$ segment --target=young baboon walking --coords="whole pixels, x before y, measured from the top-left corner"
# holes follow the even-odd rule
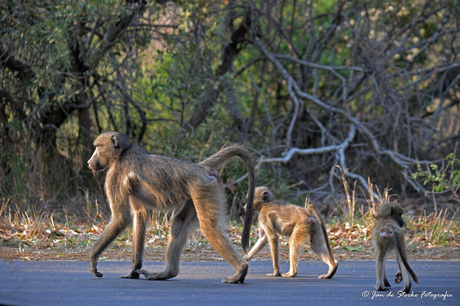
[[[297,205],[289,204],[284,204],[279,201],[275,201],[273,194],[267,187],[257,187],[255,191],[254,204],[254,210],[259,212],[259,232],[260,238],[251,250],[245,257],[248,261],[254,257],[268,241],[270,245],[274,271],[273,274],[266,274],[270,276],[294,277],[298,272],[298,254],[300,246],[309,239],[312,249],[329,267],[328,273],[317,278],[330,279],[336,272],[338,265],[332,254],[326,230],[321,215],[315,205],[311,204],[306,209]],[[289,272],[280,274],[279,269],[279,246],[277,234],[289,237],[290,257],[290,268]],[[313,211],[317,217],[312,216]]]
[[[411,286],[411,276],[417,284],[418,278],[410,266],[407,260],[407,255],[405,243],[405,231],[404,227],[405,223],[402,217],[403,211],[402,207],[396,203],[386,202],[381,204],[375,217],[376,221],[372,233],[376,256],[376,276],[377,280],[374,289],[378,291],[384,291],[391,287],[387,279],[385,269],[385,262],[387,254],[394,249],[396,250],[396,258],[399,269],[395,277],[395,283],[400,283],[404,278],[404,286],[403,291],[409,293]]]
[[[162,280],[174,277],[179,273],[179,261],[188,235],[199,226],[211,245],[236,269],[236,274],[222,280],[228,283],[243,283],[248,270],[248,264],[234,248],[225,231],[226,226],[225,209],[226,204],[224,191],[221,186],[217,171],[230,157],[239,156],[243,161],[249,174],[248,205],[242,237],[243,248],[246,252],[249,245],[250,226],[252,222],[255,175],[254,165],[251,156],[240,145],[233,145],[222,150],[205,160],[197,164],[157,155],[149,154],[137,144],[131,144],[127,136],[117,132],[107,132],[100,135],[94,142],[96,149],[88,163],[90,169],[97,172],[108,168],[105,184],[105,190],[112,214],[110,222],[92,248],[90,254],[90,270],[96,277],[103,277],[96,269],[97,259],[104,249],[132,222],[133,226],[133,247],[131,273],[123,278],[139,278],[139,274],[143,274],[147,279]],[[173,217],[167,249],[164,272],[150,273],[141,269],[148,213],[147,207],[163,211],[181,208]]]

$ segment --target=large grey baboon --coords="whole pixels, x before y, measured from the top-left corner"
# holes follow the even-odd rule
[[[108,168],[105,184],[105,190],[112,214],[110,222],[92,248],[90,254],[90,270],[96,277],[103,277],[96,267],[98,257],[109,244],[132,222],[133,226],[133,247],[131,273],[123,278],[139,278],[139,274],[144,274],[148,279],[162,280],[174,277],[179,273],[179,261],[188,235],[199,226],[211,245],[237,270],[234,276],[224,278],[222,282],[231,283],[243,283],[248,269],[248,264],[234,248],[225,231],[226,226],[225,219],[225,195],[216,169],[220,168],[230,157],[239,156],[243,161],[249,174],[248,205],[242,237],[242,245],[245,253],[249,245],[249,237],[253,211],[253,201],[255,185],[255,172],[252,158],[245,149],[238,145],[227,147],[201,162],[196,164],[163,156],[149,154],[136,143],[131,144],[127,136],[117,132],[106,132],[97,137],[94,143],[96,149],[88,162],[89,168],[96,172]],[[181,208],[173,217],[171,227],[164,271],[157,273],[150,273],[141,269],[148,212],[147,207],[163,211]]]

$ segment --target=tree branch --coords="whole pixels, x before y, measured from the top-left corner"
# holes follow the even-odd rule
[[[283,78],[287,81],[289,94],[290,94],[291,98],[297,95],[302,98],[308,99],[317,105],[329,111],[342,115],[360,130],[368,138],[377,154],[389,156],[394,162],[404,169],[408,168],[411,165],[423,163],[430,163],[430,161],[418,161],[393,151],[382,148],[378,142],[376,136],[363,124],[359,118],[353,116],[345,110],[331,106],[322,101],[315,96],[309,94],[301,90],[293,78],[286,70],[280,62],[262,45],[258,41],[253,41],[253,45],[279,70]],[[290,90],[289,86],[293,86],[294,92]],[[362,184],[361,178],[360,180]]]

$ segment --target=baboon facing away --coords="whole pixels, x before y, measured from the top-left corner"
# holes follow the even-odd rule
[[[243,282],[247,273],[248,264],[234,248],[225,231],[226,226],[225,209],[226,204],[225,195],[216,169],[220,168],[230,157],[239,156],[243,161],[249,174],[248,204],[242,237],[242,243],[245,253],[249,245],[250,228],[252,221],[255,180],[254,164],[250,155],[238,144],[223,149],[202,162],[196,164],[163,156],[149,154],[136,143],[131,144],[127,136],[117,132],[106,132],[97,137],[94,143],[96,149],[88,162],[89,168],[96,172],[108,168],[105,183],[105,190],[112,215],[109,223],[90,251],[90,270],[96,277],[103,277],[97,270],[97,259],[106,247],[132,222],[133,226],[133,247],[131,272],[123,278],[139,278],[139,274],[143,274],[147,279],[162,280],[174,277],[179,273],[180,257],[189,234],[199,226],[211,245],[237,270],[234,276],[224,278],[222,282],[233,283]],[[180,208],[178,212],[173,216],[166,256],[164,272],[150,273],[141,269],[148,215],[147,207],[164,211]]]
[[[267,187],[257,187],[255,191],[254,204],[254,210],[259,212],[259,232],[260,238],[251,250],[245,257],[248,261],[254,257],[268,241],[270,246],[274,272],[267,276],[275,276],[292,277],[296,275],[298,271],[298,254],[300,246],[309,239],[312,249],[329,267],[328,273],[317,278],[330,279],[336,272],[338,265],[332,254],[326,230],[321,215],[315,205],[311,204],[306,208],[291,204],[284,204],[279,201],[275,201],[273,194]],[[278,234],[289,237],[290,259],[290,270],[286,273],[280,274],[279,269],[279,247]],[[312,216],[313,211],[317,217]]]
[[[400,205],[396,203],[387,202],[381,204],[375,217],[376,221],[372,232],[376,258],[376,276],[377,280],[374,289],[378,291],[384,291],[391,287],[387,279],[385,269],[385,262],[387,254],[392,250],[396,250],[396,258],[399,269],[395,277],[395,283],[399,283],[404,279],[404,286],[403,291],[409,293],[411,286],[411,276],[417,284],[418,278],[410,266],[407,260],[407,255],[405,243],[405,231],[404,227],[405,223],[402,217],[403,209]]]

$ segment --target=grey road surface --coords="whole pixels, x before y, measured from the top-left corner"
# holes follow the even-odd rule
[[[273,271],[271,261],[251,261],[249,273],[244,284],[222,284],[221,279],[233,273],[233,269],[225,262],[181,262],[181,273],[175,278],[164,281],[148,281],[143,278],[136,280],[119,278],[130,270],[130,262],[100,261],[97,268],[105,275],[101,278],[96,278],[88,271],[88,262],[70,261],[36,261],[32,262],[0,260],[0,305],[187,305],[308,305],[369,305],[378,304],[401,305],[460,305],[460,261],[411,261],[411,265],[418,276],[420,284],[413,283],[412,291],[409,295],[401,296],[396,292],[402,288],[402,284],[394,284],[393,277],[389,277],[393,290],[382,292],[374,292],[375,278],[375,261],[350,261],[340,262],[336,275],[330,280],[317,279],[317,276],[327,271],[327,266],[320,261],[300,262],[299,273],[295,278],[270,277],[265,275]],[[163,262],[146,262],[143,267],[150,271],[160,271],[163,266]],[[386,264],[388,276],[393,276],[397,270],[396,262],[390,261]],[[281,262],[281,272],[287,271],[289,266],[288,262]]]

